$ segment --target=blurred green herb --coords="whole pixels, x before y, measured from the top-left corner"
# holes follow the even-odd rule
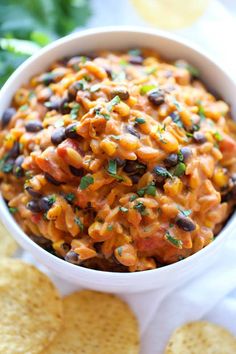
[[[29,0],[0,0],[0,88],[14,70],[26,59],[40,48],[54,40],[71,32],[77,27],[85,25],[91,14],[90,4],[90,0],[39,0],[35,1]]]

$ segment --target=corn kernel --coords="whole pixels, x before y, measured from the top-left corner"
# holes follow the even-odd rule
[[[114,155],[114,154],[116,151],[117,147],[117,143],[113,142],[106,138],[101,141],[100,146],[105,153],[110,156]]]
[[[125,149],[129,151],[135,151],[140,145],[139,139],[137,137],[130,134],[123,134],[121,137],[119,142],[121,146]]]
[[[179,112],[179,114],[184,125],[190,127],[192,126],[192,121],[190,112],[186,110],[181,110],[183,111]]]
[[[227,175],[225,170],[221,168],[217,168],[213,176],[213,182],[220,188],[221,188],[227,185],[229,177],[227,176],[229,175]]]
[[[164,190],[167,195],[172,197],[177,195],[181,193],[183,188],[183,184],[181,180],[177,177],[172,180],[171,179],[167,180],[167,181],[164,185]]]
[[[158,139],[158,143],[162,149],[166,152],[170,153],[171,152],[177,151],[179,146],[177,139],[170,133],[166,131],[164,131],[157,135]]]

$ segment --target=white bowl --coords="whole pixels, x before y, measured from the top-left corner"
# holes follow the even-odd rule
[[[232,112],[236,113],[236,102],[235,98],[236,86],[227,73],[213,60],[194,46],[170,34],[154,30],[128,27],[105,28],[86,30],[65,37],[47,46],[29,59],[17,69],[4,86],[0,92],[0,116],[10,103],[13,95],[17,89],[34,75],[44,70],[55,60],[63,57],[100,49],[123,49],[139,47],[151,47],[168,59],[185,59],[198,68],[201,73],[201,78],[207,85],[211,89],[218,92],[221,97],[231,104]],[[217,260],[223,261],[222,253],[226,239],[236,227],[236,219],[235,214],[228,222],[215,241],[202,250],[188,258],[177,263],[158,269],[134,273],[112,273],[83,268],[69,263],[52,255],[38,246],[22,231],[9,212],[2,198],[0,198],[0,218],[7,228],[22,247],[34,255],[37,260],[42,263],[58,276],[75,284],[95,290],[124,293],[131,292],[139,292],[153,289],[173,287],[180,285],[204,271]]]

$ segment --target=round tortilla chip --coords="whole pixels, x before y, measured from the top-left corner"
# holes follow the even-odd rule
[[[231,354],[236,353],[236,338],[227,330],[222,327],[212,323],[205,321],[197,321],[188,323],[178,328],[172,335],[166,347],[165,354],[198,354],[202,353],[207,354]]]
[[[127,304],[122,301],[113,295],[89,291],[81,291],[65,297],[64,302],[64,316],[65,318],[64,327],[55,340],[44,354],[98,354],[112,354],[116,353],[123,354],[137,354],[139,351],[139,334],[137,320]]]
[[[62,301],[57,290],[48,277],[33,266],[16,259],[4,258],[0,260],[0,354],[36,354],[41,352],[54,338],[61,328],[62,320]]]
[[[16,251],[18,247],[17,243],[15,241],[7,230],[0,221],[0,257],[13,255]]]

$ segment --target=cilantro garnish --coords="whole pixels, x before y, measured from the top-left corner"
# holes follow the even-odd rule
[[[191,216],[192,210],[188,209],[190,210],[185,210],[178,206],[178,210],[186,217],[188,217],[190,214]]]
[[[75,216],[74,220],[75,222],[79,227],[81,231],[82,233],[84,229],[84,226],[82,222],[79,217]]]
[[[123,246],[120,246],[117,248],[117,252],[119,256],[122,256],[122,250],[123,252],[122,247]]]
[[[107,171],[111,177],[112,177],[120,181],[124,181],[124,177],[117,175],[117,164],[116,160],[110,160],[108,163]]]
[[[119,96],[118,95],[116,96],[107,104],[107,108],[109,112],[112,111],[113,107],[121,102],[121,100]]]
[[[151,84],[147,85],[143,85],[140,89],[140,94],[143,95],[147,94],[148,92],[156,88],[156,85],[152,85]]]
[[[128,208],[124,207],[119,207],[119,210],[122,212],[127,213],[128,212]]]
[[[222,135],[218,132],[216,131],[214,134],[215,139],[219,142],[221,142],[223,139]]]
[[[113,225],[108,225],[107,228],[108,231],[112,231],[113,229]]]
[[[80,109],[80,104],[75,104],[72,108],[70,114],[71,119],[73,120],[77,118],[78,113]]]
[[[177,239],[171,235],[169,231],[167,231],[165,235],[165,237],[167,240],[168,241],[173,245],[178,248],[182,248],[183,243],[182,241]]]
[[[96,92],[100,90],[101,86],[100,84],[94,84],[94,85],[90,87],[90,92],[92,93]]]
[[[132,195],[131,197],[130,195],[129,201],[132,202],[138,198],[138,196],[136,195]]]
[[[185,172],[186,168],[186,166],[183,162],[179,162],[175,168],[173,174],[178,177],[182,176]]]
[[[65,195],[65,199],[70,203],[72,203],[74,201],[75,197],[76,196],[72,193],[69,193]]]
[[[166,178],[168,177],[173,178],[172,174],[164,167],[160,166],[155,166],[157,167],[154,167],[153,171],[156,175]]]
[[[18,210],[18,208],[14,207],[9,207],[9,211],[11,214],[15,214]]]
[[[141,117],[137,117],[135,120],[135,122],[139,124],[143,124],[147,122],[146,121],[145,119]]]
[[[81,190],[84,190],[88,188],[88,186],[94,183],[94,178],[90,175],[85,175],[87,176],[83,176],[81,179],[80,184],[79,186]]]
[[[140,197],[142,197],[146,194],[148,195],[155,196],[156,194],[156,188],[154,182],[153,182],[147,186],[142,188],[143,189],[138,190],[137,193]]]
[[[137,204],[135,204],[133,208],[135,209],[143,216],[147,215],[147,213],[145,205],[141,202],[137,202]]]
[[[141,53],[140,49],[132,49],[128,51],[128,54],[132,56],[140,56],[141,54]]]

